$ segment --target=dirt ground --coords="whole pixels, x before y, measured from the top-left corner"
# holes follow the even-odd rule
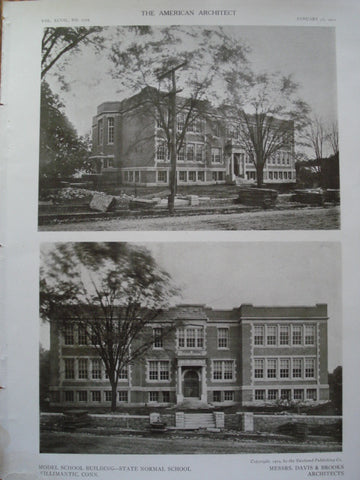
[[[133,231],[147,230],[151,231],[164,230],[185,230],[189,231],[202,230],[329,230],[340,229],[340,207],[312,207],[295,210],[274,210],[240,213],[169,217],[154,218],[97,220],[75,223],[63,223],[38,227],[40,231],[118,231],[122,230]]]
[[[173,436],[169,434],[153,435],[145,434],[141,436],[127,433],[108,435],[97,435],[86,433],[42,432],[40,443],[40,453],[47,453],[125,454],[229,454],[252,453],[289,453],[312,452],[332,452],[341,451],[341,444],[321,441],[292,442],[267,439],[261,440],[230,438],[208,438],[201,436],[187,436],[185,432],[183,436]]]

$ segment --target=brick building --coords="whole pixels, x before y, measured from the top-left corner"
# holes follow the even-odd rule
[[[92,158],[103,177],[115,183],[146,185],[167,185],[169,180],[170,163],[167,143],[158,118],[156,105],[151,99],[151,88],[146,88],[136,95],[119,102],[105,102],[98,106],[97,113],[92,122]],[[190,122],[186,131],[183,145],[177,155],[177,184],[206,184],[232,182],[238,179],[256,181],[256,170],[250,154],[246,151],[239,138],[239,126],[235,120],[211,107],[207,102],[198,102],[198,110],[195,110],[194,121]],[[276,152],[264,166],[264,181],[269,184],[284,183],[295,183],[296,179],[294,151],[294,123],[282,121],[290,133],[283,149]],[[189,100],[179,98],[179,112],[177,116],[177,125],[178,135],[183,130],[187,112],[186,107],[181,108],[181,103]]]
[[[184,402],[223,405],[239,404],[244,406],[270,404],[282,400],[316,403],[327,401],[329,397],[327,362],[327,307],[324,303],[313,306],[279,307],[260,307],[244,304],[232,310],[217,310],[201,305],[181,305],[170,309],[154,320],[147,328],[153,339],[152,346],[143,358],[130,365],[121,373],[117,393],[117,403],[133,405],[159,405],[180,404]],[[75,324],[60,334],[53,324],[51,328],[51,401],[53,405],[73,406],[110,405],[111,391],[101,359],[97,357],[95,347],[88,344],[86,337]],[[162,336],[162,329],[168,324],[176,324],[169,336]]]

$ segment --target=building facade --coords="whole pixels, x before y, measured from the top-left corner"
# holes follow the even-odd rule
[[[169,309],[147,326],[153,339],[152,345],[145,355],[121,372],[117,390],[117,403],[129,405],[167,405],[191,402],[215,405],[230,405],[235,404],[246,406],[273,404],[280,401],[317,403],[326,402],[329,398],[327,359],[327,306],[323,304],[300,307],[258,307],[244,303],[238,308],[230,310],[217,310],[201,305],[182,305]],[[61,334],[55,326],[51,325],[51,404],[66,406],[82,406],[111,405],[111,390],[102,361],[97,355],[95,347],[89,344],[84,333],[74,324]],[[174,326],[170,334],[164,337],[162,333],[165,326],[170,324]]]
[[[163,130],[157,114],[157,108],[148,96],[149,89],[144,89],[140,93],[120,102],[105,102],[98,106],[97,113],[92,122],[92,158],[98,169],[104,176],[118,183],[133,185],[146,185],[151,186],[168,184],[170,168],[169,151]],[[194,120],[187,126],[183,144],[177,155],[177,184],[209,184],[231,182],[241,179],[256,182],[256,168],[250,155],[241,144],[238,127],[234,121],[209,106],[205,108],[202,101],[202,112],[194,115]],[[264,170],[264,182],[269,184],[284,183],[295,183],[296,179],[293,132],[295,127],[292,122],[285,122],[290,132],[289,141],[267,161]],[[177,119],[178,135],[182,132],[186,118],[186,109],[179,108]]]

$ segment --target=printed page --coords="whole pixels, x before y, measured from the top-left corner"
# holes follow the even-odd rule
[[[237,477],[277,479],[319,477],[358,478],[357,364],[359,257],[358,249],[359,229],[354,206],[358,205],[358,81],[359,10],[355,1],[306,2],[246,1],[219,3],[134,2],[34,1],[4,3],[1,97],[1,282],[2,325],[0,372],[0,478],[159,478]]]

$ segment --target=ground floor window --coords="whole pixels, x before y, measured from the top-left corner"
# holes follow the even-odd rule
[[[269,389],[267,393],[267,399],[270,400],[277,400],[278,396],[278,391],[275,389]]]
[[[284,400],[291,400],[291,390],[289,389],[282,389],[281,392],[281,399]]]
[[[187,180],[187,172],[185,171],[179,171],[179,181],[186,182]]]
[[[150,391],[149,394],[149,402],[159,402],[159,392],[157,391]]]
[[[195,182],[196,180],[196,172],[194,171],[190,171],[189,174],[189,181]]]
[[[303,400],[304,398],[304,390],[302,389],[294,389],[293,394],[293,399],[296,400]]]
[[[74,402],[74,392],[72,391],[65,391],[65,401],[68,402]]]
[[[224,401],[234,401],[234,391],[225,391],[224,394]]]
[[[118,394],[118,398],[119,402],[128,402],[128,391],[119,391]]]
[[[87,391],[78,391],[78,401],[81,402],[87,402]]]
[[[213,394],[213,402],[221,402],[221,391],[214,391]]]
[[[198,177],[198,181],[203,181],[205,180],[205,176],[203,171],[201,172],[199,172],[197,173]]]
[[[255,400],[265,400],[265,390],[261,390],[263,389],[259,390],[255,390]]]
[[[140,173],[139,171],[135,171],[135,182],[138,183],[140,182]]]
[[[316,401],[317,399],[317,390],[315,389],[307,389],[306,394],[306,396],[307,400],[311,400]]]
[[[167,181],[167,171],[159,171],[157,177],[158,175],[158,182],[166,183]]]
[[[112,398],[112,393],[109,389],[109,391],[105,391],[104,394],[105,403],[106,402],[111,402]]]
[[[92,391],[91,393],[92,401],[95,402],[100,402],[101,400],[101,392],[99,391]]]

